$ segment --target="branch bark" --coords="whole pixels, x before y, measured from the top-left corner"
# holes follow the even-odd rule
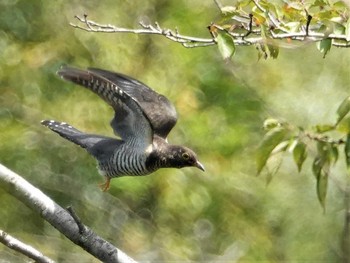
[[[17,174],[0,164],[0,185],[3,189],[33,210],[37,212],[49,223],[74,243],[78,245],[95,257],[104,262],[127,263],[135,263],[135,261],[113,245],[99,236],[86,226],[81,223],[77,218],[73,217],[71,213],[61,207],[57,204],[40,190],[32,185],[23,178]]]

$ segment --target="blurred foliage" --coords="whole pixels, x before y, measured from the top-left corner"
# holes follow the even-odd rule
[[[169,28],[178,27],[184,34],[208,37],[207,25],[222,16],[213,1],[83,1],[47,1],[1,0],[0,6],[0,162],[21,175],[46,193],[62,206],[72,205],[85,224],[136,259],[154,261],[216,261],[241,262],[322,261],[335,262],[339,260],[339,242],[343,224],[343,195],[337,186],[347,180],[342,166],[332,169],[337,178],[328,182],[327,213],[323,214],[314,192],[315,182],[311,172],[308,158],[299,176],[292,157],[286,156],[277,178],[271,181],[267,188],[264,177],[256,177],[255,153],[264,133],[261,123],[268,117],[290,121],[298,127],[331,122],[340,101],[349,95],[349,70],[350,53],[343,49],[334,49],[324,60],[308,43],[297,49],[284,49],[277,60],[257,61],[254,50],[241,48],[232,63],[223,61],[216,47],[186,49],[161,37],[114,34],[93,34],[74,29],[68,25],[75,15],[87,14],[97,20],[134,28],[139,21],[157,21]],[[93,94],[57,78],[55,73],[62,63],[84,68],[92,66],[123,72],[144,82],[173,101],[180,115],[179,122],[170,135],[169,142],[187,145],[196,150],[207,171],[203,173],[194,169],[164,169],[145,177],[125,177],[112,180],[111,188],[108,193],[101,192],[97,185],[104,180],[97,173],[94,160],[83,150],[57,136],[40,125],[42,119],[65,121],[84,131],[112,135],[109,123],[113,111]],[[0,227],[14,236],[35,247],[58,262],[98,262],[89,255],[71,243],[36,214],[5,192],[0,188]],[[0,245],[0,258],[5,261],[24,261],[24,257]],[[315,157],[316,151],[308,154]]]
[[[350,97],[346,97],[337,109],[337,117],[334,123],[326,124],[318,124],[308,130],[304,127],[296,127],[289,123],[279,121],[275,119],[269,119],[265,120],[264,125],[265,130],[267,131],[258,148],[256,161],[258,168],[258,175],[265,167],[267,171],[267,175],[269,179],[277,172],[283,158],[276,158],[286,152],[292,153],[294,161],[297,166],[299,172],[301,172],[302,167],[308,156],[308,151],[316,152],[312,164],[312,170],[316,180],[316,193],[321,205],[325,210],[325,206],[328,183],[331,167],[336,164],[339,158],[339,152],[344,153],[343,159],[346,164],[348,174],[350,165],[350,128],[349,124],[350,118],[348,115],[350,111]],[[347,191],[346,186],[342,186],[344,193]]]
[[[279,54],[279,48],[285,46],[294,46],[302,44],[302,42],[316,42],[317,49],[325,56],[330,50],[332,46],[341,47],[350,47],[350,7],[348,1],[328,0],[280,0],[276,1],[254,0],[239,0],[235,1],[225,1],[228,3],[222,4],[217,0],[217,4],[222,14],[216,23],[212,23],[210,29],[213,35],[217,35],[217,41],[220,52],[225,59],[232,57],[235,47],[239,45],[248,46],[253,45],[258,52],[258,58],[277,58]]]

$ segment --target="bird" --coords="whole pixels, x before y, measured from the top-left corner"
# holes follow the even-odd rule
[[[114,116],[110,123],[116,137],[114,138],[106,136],[82,132],[65,122],[60,122],[53,120],[44,120],[40,123],[62,137],[80,146],[96,159],[98,172],[105,177],[105,182],[99,185],[104,192],[110,188],[110,179],[123,176],[141,176],[150,174],[161,168],[172,168],[195,167],[205,172],[204,166],[199,161],[195,152],[189,148],[179,145],[170,144],[167,139],[168,135],[175,125],[178,118],[174,105],[164,96],[153,90],[145,84],[127,75],[97,68],[80,69],[63,65],[57,73],[62,79],[79,85],[93,92],[111,106],[114,111]]]

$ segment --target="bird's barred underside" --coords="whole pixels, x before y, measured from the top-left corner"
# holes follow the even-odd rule
[[[147,158],[144,152],[142,153],[135,151],[130,151],[130,146],[126,144],[115,152],[107,162],[99,163],[99,168],[102,174],[110,178],[115,177],[115,175],[123,176],[124,175],[145,175],[151,173],[146,167],[145,163]]]

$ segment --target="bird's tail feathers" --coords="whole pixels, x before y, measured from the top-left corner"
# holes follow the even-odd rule
[[[64,138],[76,144],[85,149],[92,154],[95,155],[97,154],[96,151],[98,145],[115,145],[120,141],[104,136],[97,135],[91,134],[86,134],[82,132],[68,124],[64,122],[60,122],[52,120],[44,120],[40,123],[47,127]]]

